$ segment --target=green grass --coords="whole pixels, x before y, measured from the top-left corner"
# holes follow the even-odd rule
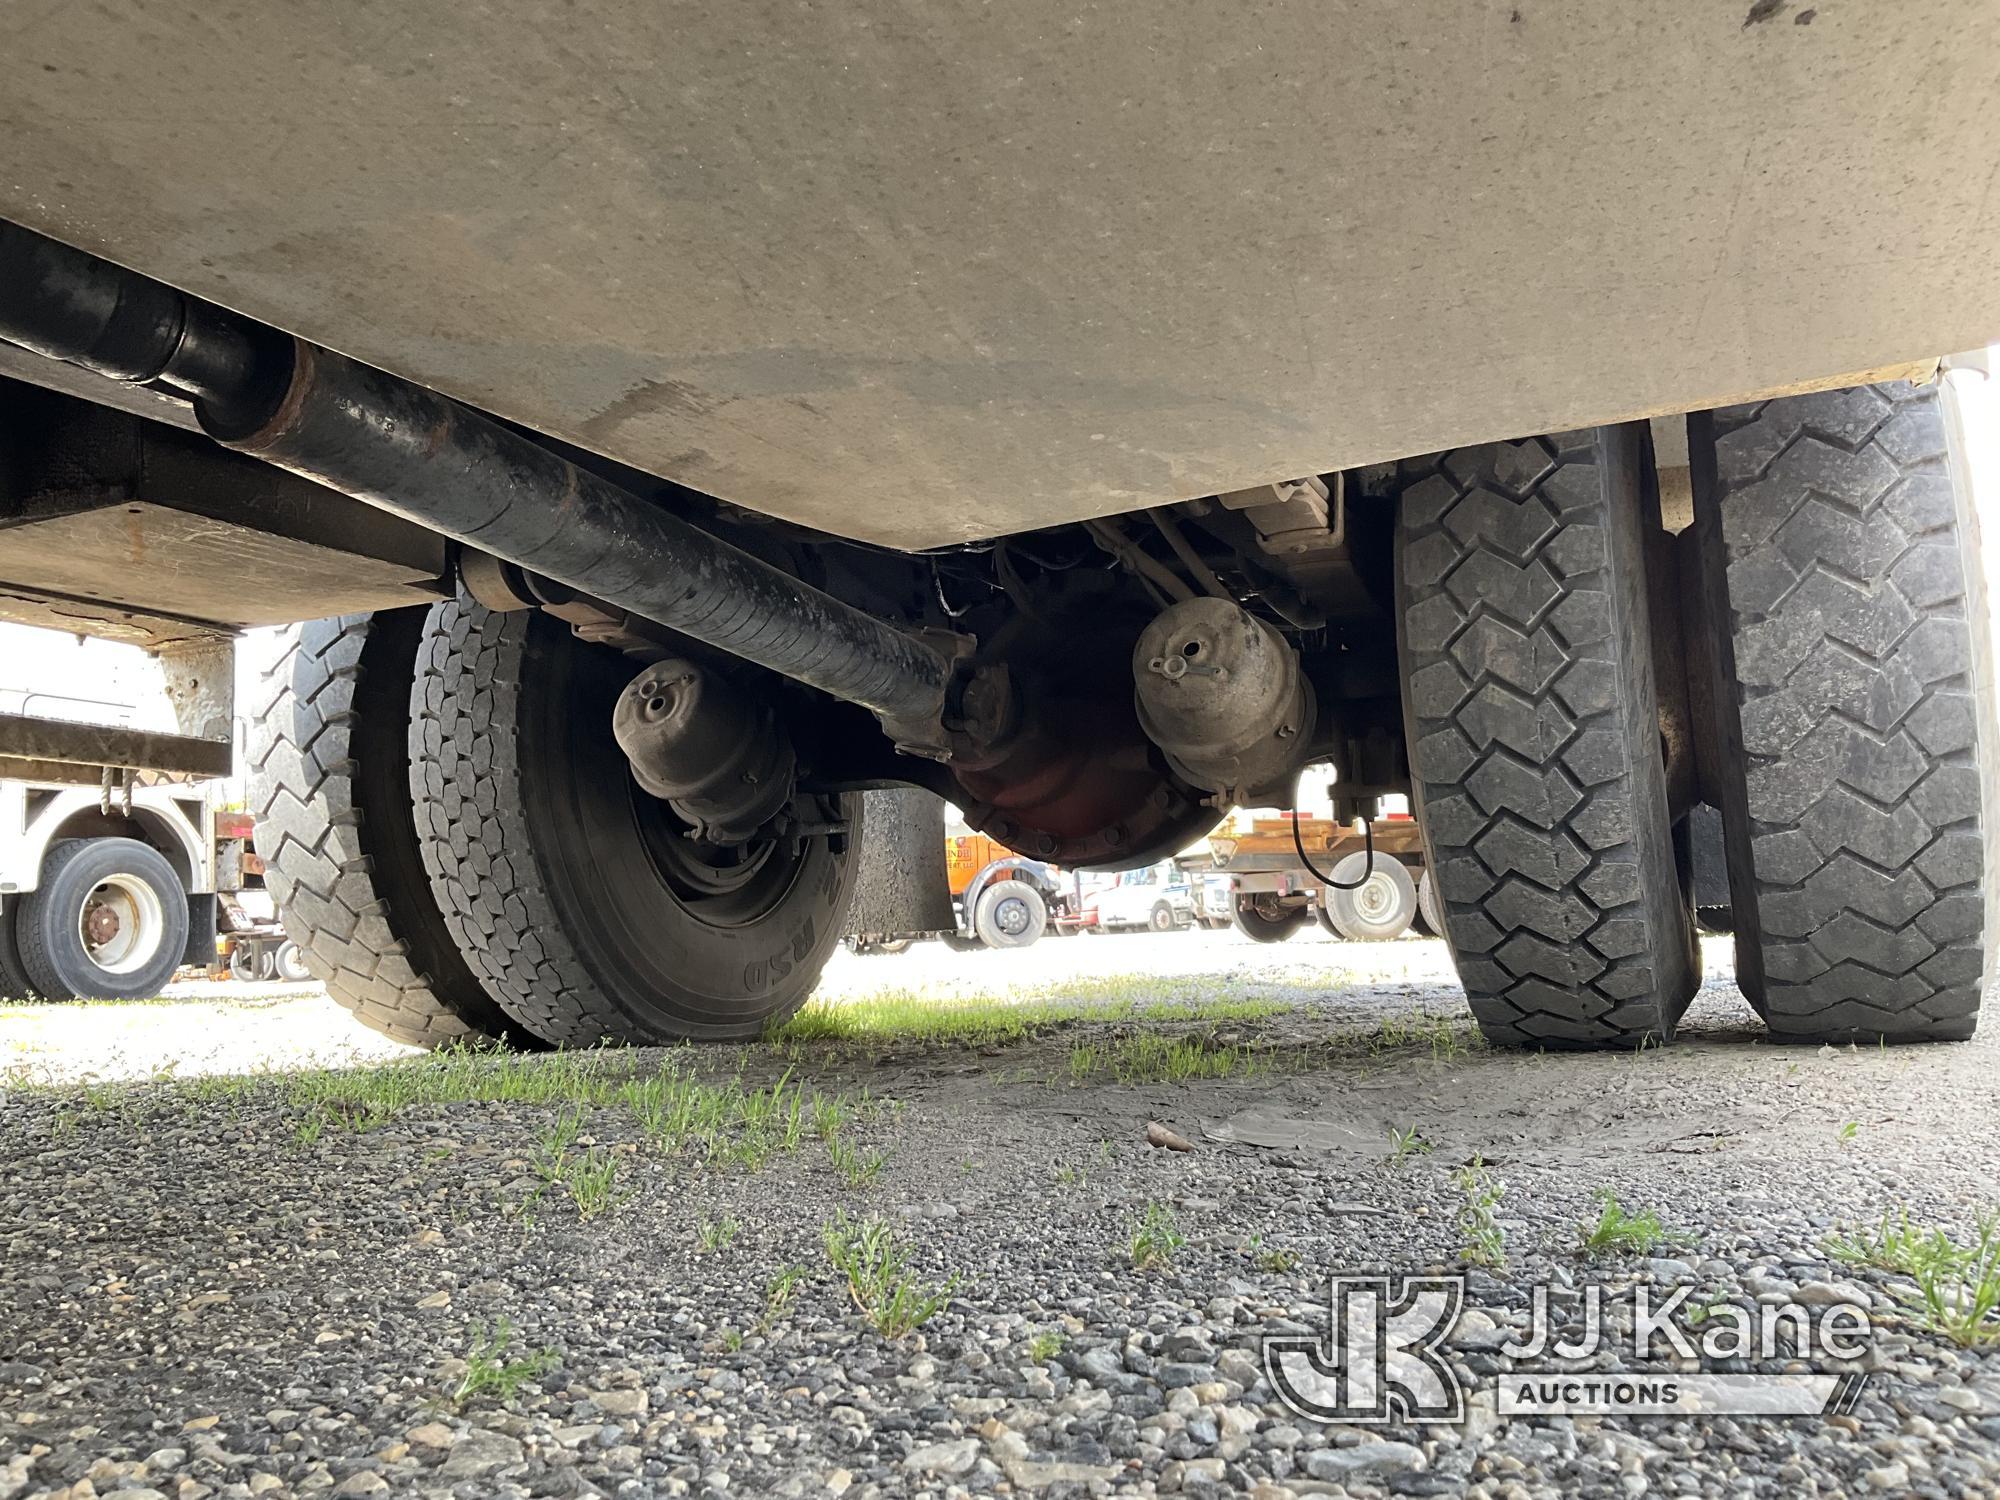
[[[1666,1248],[1688,1242],[1690,1237],[1684,1232],[1667,1228],[1652,1209],[1628,1212],[1607,1188],[1597,1194],[1599,1209],[1597,1220],[1580,1225],[1582,1251],[1593,1256],[1624,1254],[1654,1255]]]
[[[1150,1199],[1129,1243],[1129,1254],[1133,1268],[1141,1270],[1163,1270],[1170,1267],[1175,1256],[1187,1243],[1185,1236],[1180,1230],[1169,1206]]]
[[[620,1162],[615,1152],[592,1146],[580,1157],[572,1158],[563,1173],[562,1185],[577,1210],[579,1219],[586,1222],[618,1207],[630,1199],[632,1191],[618,1189],[616,1183]]]
[[[1970,1233],[1961,1239],[1937,1227],[1914,1224],[1905,1208],[1892,1216],[1886,1212],[1877,1226],[1830,1238],[1824,1245],[1830,1255],[1848,1264],[1872,1266],[1908,1278],[1913,1286],[1891,1288],[1908,1307],[1913,1322],[1966,1348],[1987,1348],[2000,1344],[2000,1212],[1990,1211],[1976,1216]]]
[[[461,1408],[482,1397],[493,1396],[503,1405],[511,1402],[521,1386],[547,1373],[560,1362],[555,1350],[547,1347],[514,1359],[506,1358],[515,1332],[509,1320],[501,1317],[489,1330],[478,1326],[472,1330],[473,1343],[465,1358],[466,1371],[450,1395],[451,1404]]]
[[[1392,1160],[1399,1165],[1412,1156],[1432,1154],[1433,1144],[1420,1136],[1415,1125],[1404,1128],[1391,1127]]]
[[[1460,1015],[1428,1012],[1411,1012],[1383,1017],[1374,1028],[1357,1039],[1369,1053],[1412,1048],[1428,1049],[1435,1061],[1453,1060],[1481,1044],[1475,1027]]]
[[[825,1142],[830,1161],[851,1188],[859,1190],[871,1184],[879,1175],[888,1158],[887,1151],[864,1151],[843,1137],[831,1136]]]
[[[759,1324],[760,1331],[767,1331],[788,1314],[795,1302],[797,1291],[808,1273],[806,1266],[793,1264],[781,1268],[767,1285],[765,1295],[765,1308]]]
[[[284,1086],[288,1103],[302,1114],[320,1114],[325,1122],[358,1131],[374,1129],[412,1111],[472,1102],[505,1102],[553,1108],[607,1103],[612,1089],[605,1051],[538,1055],[480,1052],[457,1048],[362,1069],[311,1069],[291,1075]]]
[[[1459,1213],[1458,1224],[1466,1242],[1460,1256],[1467,1262],[1499,1270],[1507,1264],[1505,1231],[1498,1221],[1497,1212],[1504,1195],[1504,1184],[1490,1173],[1481,1157],[1475,1156],[1471,1162],[1453,1174],[1453,1182],[1463,1195],[1464,1201]]]
[[[665,1155],[695,1155],[711,1163],[733,1163],[753,1171],[761,1169],[774,1155],[796,1152],[810,1128],[820,1132],[830,1128],[855,1107],[844,1098],[811,1094],[793,1080],[789,1069],[773,1084],[747,1089],[740,1078],[714,1084],[674,1068],[650,1076],[623,1082],[613,1097],[628,1110],[650,1142]]]
[[[1221,1044],[1200,1036],[1169,1037],[1150,1033],[1143,1033],[1100,1044],[1079,1044],[1071,1049],[1067,1072],[1072,1083],[1084,1083],[1107,1078],[1122,1084],[1190,1081],[1245,1076],[1262,1071],[1264,1063],[1252,1049],[1240,1044]]]
[[[696,1243],[698,1252],[705,1254],[717,1252],[728,1247],[736,1237],[741,1228],[740,1222],[731,1216],[726,1215],[719,1220],[702,1219],[696,1226]]]
[[[1295,1253],[1278,1247],[1266,1246],[1260,1235],[1252,1235],[1246,1248],[1257,1268],[1268,1273],[1289,1273],[1297,1269],[1300,1260]]]
[[[908,1266],[908,1251],[882,1219],[853,1220],[838,1210],[833,1220],[822,1227],[822,1242],[829,1261],[846,1280],[855,1305],[884,1338],[901,1338],[930,1319],[946,1305],[960,1278],[955,1274],[941,1287],[926,1286],[913,1275]]]
[[[850,1112],[844,1101],[836,1096],[816,1095],[812,1107],[814,1133],[824,1140],[830,1139],[839,1133],[848,1119]]]
[[[578,1212],[579,1219],[586,1222],[624,1204],[634,1193],[617,1187],[620,1164],[617,1154],[593,1145],[581,1154],[574,1150],[584,1124],[581,1108],[558,1115],[539,1130],[531,1150],[530,1166],[542,1183],[520,1209],[531,1222],[536,1208],[547,1191],[556,1190],[567,1196]]]
[[[588,1110],[621,1110],[661,1155],[759,1170],[775,1156],[795,1152],[811,1133],[828,1136],[869,1110],[867,1098],[808,1090],[787,1071],[772,1083],[751,1085],[740,1075],[714,1082],[695,1074],[685,1059],[669,1055],[655,1071],[634,1075],[616,1052],[602,1049],[534,1056],[449,1049],[377,1067],[351,1070],[318,1069],[296,1074],[284,1085],[286,1101],[295,1112],[293,1140],[301,1149],[317,1144],[329,1128],[364,1132],[405,1116],[471,1103],[506,1103],[559,1111],[554,1120],[537,1134],[536,1161],[547,1183],[567,1186],[586,1217],[616,1202],[617,1161],[603,1152],[575,1160],[570,1150]]]
[[[1059,1355],[1064,1345],[1064,1340],[1061,1334],[1046,1330],[1035,1334],[1028,1343],[1027,1351],[1030,1361],[1037,1364],[1045,1363]]]
[[[917,991],[889,990],[865,998],[810,1002],[792,1018],[767,1033],[766,1041],[781,1047],[852,1043],[981,1046],[1020,1042],[1066,1026],[1117,1021],[1238,1022],[1265,1019],[1296,1009],[1289,1003],[1223,994],[1190,993],[1188,981],[1141,978],[1077,979],[1020,995],[978,992],[945,998]]]

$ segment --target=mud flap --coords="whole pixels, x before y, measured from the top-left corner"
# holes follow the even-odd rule
[[[943,801],[934,794],[917,788],[866,791],[859,870],[848,910],[847,934],[875,937],[896,937],[956,930],[945,864]]]

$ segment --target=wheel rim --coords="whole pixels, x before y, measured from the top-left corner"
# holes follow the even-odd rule
[[[522,836],[533,853],[565,945],[618,1012],[617,1033],[626,1039],[748,1034],[804,997],[800,976],[815,975],[841,935],[837,917],[856,868],[841,845],[859,813],[858,793],[802,799],[795,810],[800,820],[781,836],[730,854],[687,837],[688,826],[638,786],[614,737],[598,731],[630,676],[629,660],[581,641],[544,616],[525,623],[526,644],[518,657],[524,701],[515,758],[517,773],[538,791],[523,807]],[[779,933],[766,925],[775,914],[803,908],[817,913],[810,925],[788,922]]]
[[[1351,893],[1355,913],[1365,923],[1372,926],[1385,925],[1395,917],[1400,906],[1400,892],[1392,879],[1384,873],[1374,873],[1357,889]]]
[[[690,915],[711,926],[728,927],[754,922],[783,900],[797,874],[798,858],[787,858],[776,840],[766,839],[727,850],[689,839],[685,828],[666,806],[633,784],[634,814],[647,852],[662,882]]]
[[[77,933],[86,959],[105,972],[121,976],[143,968],[158,954],[167,926],[161,901],[151,885],[137,877],[123,873],[111,875],[94,887],[81,903],[77,917]]]
[[[568,846],[570,866],[627,861],[627,893],[636,898],[647,884],[699,924],[720,930],[751,927],[786,901],[801,876],[815,839],[766,838],[728,849],[689,837],[689,828],[666,803],[640,789],[614,739],[595,731],[608,711],[602,705],[616,694],[621,661],[566,641],[531,657],[550,707],[539,727],[548,738],[539,744],[553,775],[569,783],[570,794],[560,816],[551,820],[551,843]],[[642,899],[621,920],[634,924],[649,920]]]
[[[1026,902],[1018,896],[1008,896],[998,903],[993,914],[995,924],[1001,932],[1010,937],[1017,937],[1026,932],[1031,923],[1031,916]]]

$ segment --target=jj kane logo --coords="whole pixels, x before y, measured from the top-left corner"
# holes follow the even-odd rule
[[[1843,1304],[1827,1307],[1694,1305],[1691,1287],[1674,1288],[1659,1297],[1646,1285],[1633,1289],[1629,1333],[1614,1339],[1601,1286],[1561,1292],[1561,1315],[1552,1312],[1549,1287],[1533,1287],[1526,1328],[1497,1347],[1512,1369],[1496,1378],[1495,1409],[1506,1415],[1668,1415],[1695,1412],[1782,1415],[1834,1414],[1854,1407],[1865,1376],[1797,1369],[1820,1359],[1852,1364],[1866,1356],[1872,1332],[1865,1307]],[[1273,1335],[1264,1342],[1265,1373],[1282,1400],[1301,1414],[1320,1421],[1450,1423],[1464,1420],[1465,1382],[1445,1351],[1467,1304],[1465,1277],[1337,1274],[1329,1279],[1327,1335]],[[1780,1361],[1793,1367],[1783,1373],[1728,1373],[1683,1369],[1573,1369],[1574,1363],[1608,1353],[1618,1363],[1673,1357],[1681,1364],[1726,1361]]]

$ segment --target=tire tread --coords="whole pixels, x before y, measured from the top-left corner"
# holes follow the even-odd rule
[[[1523,1046],[1621,1046],[1669,1036],[1697,983],[1693,935],[1674,864],[1657,730],[1638,492],[1617,490],[1608,444],[1640,440],[1603,429],[1455,450],[1405,466],[1396,557],[1410,750],[1432,873],[1451,946],[1475,1017],[1489,1041]]]
[[[1811,393],[1696,414],[1689,420],[1700,534],[1714,618],[1724,621],[1716,688],[1730,760],[1742,770],[1724,808],[1741,987],[1776,1036],[1799,1040],[1949,1040],[1973,1034],[1985,964],[1984,839],[1975,672],[1984,621],[1975,621],[1937,392],[1899,383]]]
[[[430,899],[429,889],[388,891],[378,873],[373,831],[359,805],[354,741],[359,721],[355,704],[375,616],[357,614],[296,626],[260,676],[248,733],[249,788],[256,849],[266,862],[266,879],[286,932],[335,1000],[372,1031],[424,1048],[490,1043],[506,1029],[506,1017],[487,1000],[462,957],[435,943],[421,956],[412,949],[416,917],[405,909]]]

